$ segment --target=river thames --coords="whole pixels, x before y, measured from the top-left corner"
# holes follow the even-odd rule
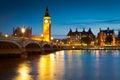
[[[0,80],[120,80],[120,50],[64,50],[63,51],[59,51],[45,55],[39,55],[26,58],[8,59],[5,60],[1,59],[0,62]]]

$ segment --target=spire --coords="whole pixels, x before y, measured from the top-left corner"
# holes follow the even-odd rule
[[[101,28],[98,29],[101,31]]]
[[[88,32],[91,32],[91,28],[89,28]]]
[[[70,27],[69,33],[66,35],[69,36],[72,34],[72,29]]]
[[[71,27],[69,33],[73,32],[72,31]]]
[[[76,27],[76,32],[77,34],[78,30]]]
[[[85,32],[85,28],[83,28],[83,32]]]
[[[49,16],[48,6],[47,8],[46,6],[45,16]]]

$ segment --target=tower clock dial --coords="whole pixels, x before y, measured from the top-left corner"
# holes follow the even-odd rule
[[[48,20],[46,18],[44,22],[47,23],[48,23]]]

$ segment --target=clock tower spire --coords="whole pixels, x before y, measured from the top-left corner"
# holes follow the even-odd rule
[[[43,33],[44,41],[50,42],[51,40],[51,18],[49,14],[48,8],[47,6],[45,13],[45,15],[43,19]]]
[[[48,7],[46,7],[45,17],[46,15],[46,17],[50,15],[49,14]]]

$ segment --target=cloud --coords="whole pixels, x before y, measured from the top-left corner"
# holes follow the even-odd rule
[[[101,21],[101,23],[105,23],[116,24],[120,24],[120,19],[116,19],[112,20],[109,20]]]

